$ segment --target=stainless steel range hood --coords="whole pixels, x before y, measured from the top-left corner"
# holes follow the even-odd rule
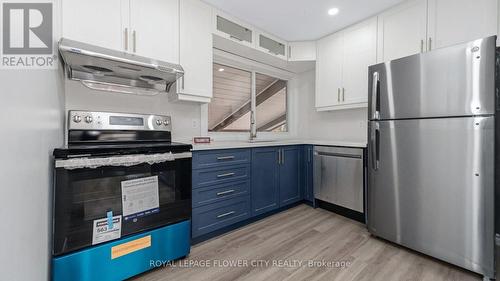
[[[65,64],[66,73],[69,79],[81,81],[86,86],[92,89],[133,94],[153,95],[168,92],[170,88],[184,73],[183,68],[179,65],[147,58],[128,53],[104,48],[63,38],[59,42],[59,51]]]

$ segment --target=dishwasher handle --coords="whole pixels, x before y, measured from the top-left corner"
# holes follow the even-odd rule
[[[315,155],[324,156],[336,157],[347,158],[358,159],[362,159],[362,156],[360,155],[352,154],[336,153],[319,151],[315,151]]]

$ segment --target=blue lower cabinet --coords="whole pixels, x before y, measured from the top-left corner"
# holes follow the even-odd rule
[[[239,181],[246,180],[250,178],[250,165],[235,165],[233,166],[228,166],[213,168],[194,170],[192,172],[192,188],[195,189],[213,185],[216,185],[239,180]]]
[[[250,196],[241,196],[235,198],[208,205],[193,209],[192,220],[192,237],[195,238],[233,224],[251,218],[250,200]]]
[[[250,194],[250,180],[242,181],[233,182],[211,186],[195,189],[193,189],[192,194],[192,204],[193,208],[201,207],[202,206],[219,202],[225,200],[241,196],[246,196]]]
[[[225,150],[218,150],[200,151],[196,151],[193,155],[192,161],[193,169],[200,169],[218,167],[232,165],[249,164],[251,155],[250,153],[250,149],[229,149]]]
[[[281,161],[279,167],[279,179],[280,207],[286,206],[300,201],[302,197],[301,187],[303,186],[301,183],[302,173],[301,169],[302,165],[302,146],[288,146],[281,148]]]
[[[313,175],[314,177],[313,170],[313,146],[311,145],[305,145],[304,148],[304,157],[303,161],[304,165],[303,170],[304,180],[303,178],[304,190],[304,200],[310,202],[314,203]]]
[[[251,187],[252,215],[254,216],[262,214],[279,208],[279,155],[277,147],[267,147],[265,148],[256,148],[252,150],[252,168]]]
[[[52,259],[52,279],[56,281],[65,281],[69,280],[74,281],[108,281],[123,280],[144,272],[153,268],[188,255],[190,251],[190,221],[185,221],[115,241],[95,246],[91,248],[79,251]]]

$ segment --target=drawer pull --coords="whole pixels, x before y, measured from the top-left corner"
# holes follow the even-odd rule
[[[222,157],[217,157],[217,160],[221,161],[224,160],[231,160],[235,159],[235,156],[226,156]]]
[[[230,211],[232,212],[228,212],[217,216],[217,218],[221,218],[237,213],[234,211]]]
[[[236,174],[234,173],[227,173],[223,174],[217,175],[217,178],[221,178],[233,176]]]
[[[220,196],[230,194],[235,192],[235,190],[228,190],[226,191],[217,193],[217,196]]]

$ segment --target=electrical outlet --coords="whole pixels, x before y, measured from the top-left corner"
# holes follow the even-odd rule
[[[197,119],[193,119],[192,122],[192,128],[194,129],[198,128],[198,120]]]

